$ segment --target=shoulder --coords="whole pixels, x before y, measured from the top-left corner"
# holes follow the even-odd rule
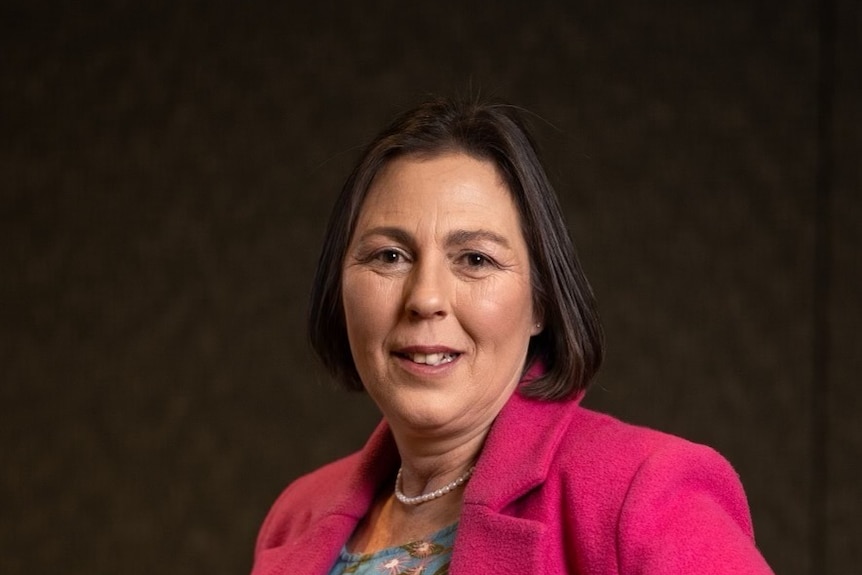
[[[561,439],[555,458],[561,464],[576,458],[583,463],[589,463],[592,470],[612,476],[633,475],[639,471],[641,466],[648,461],[670,461],[681,465],[691,459],[729,469],[729,465],[723,457],[713,449],[661,431],[624,422],[612,416],[585,408],[578,405],[573,405],[569,424]]]
[[[483,491],[474,493],[476,499],[493,507],[503,505],[540,484],[572,484],[579,500],[587,500],[592,497],[605,501],[617,499],[621,503],[627,489],[641,470],[653,468],[646,462],[668,463],[662,470],[668,474],[687,465],[699,466],[704,461],[707,466],[736,477],[728,463],[714,450],[659,431],[623,422],[611,416],[582,407],[577,401],[550,402],[527,398],[516,394],[510,400],[491,429],[473,482],[483,486]],[[501,482],[501,472],[506,479]]]
[[[678,497],[683,491],[706,490],[727,501],[734,517],[749,532],[751,528],[746,500],[737,474],[729,462],[713,448],[656,430],[623,422],[611,416],[578,406],[572,406],[574,412],[549,466],[564,480],[575,481],[581,486],[590,485],[599,493],[617,498],[624,512],[626,505],[644,501],[650,494],[666,493],[671,489]]]
[[[534,465],[552,475],[559,472],[585,473],[595,478],[614,479],[632,478],[645,461],[652,458],[665,458],[685,460],[689,456],[725,464],[725,460],[714,450],[667,433],[624,422],[612,416],[583,407],[576,401],[550,402],[526,398],[515,395],[501,414],[489,439],[489,446],[496,454],[502,454],[495,463],[512,465],[527,459]]]
[[[682,572],[725,573],[771,573],[755,545],[748,503],[738,475],[728,461],[714,449],[662,432],[622,422],[610,416],[577,407],[554,459],[555,473],[549,474],[549,481],[562,481],[578,502],[580,515],[591,515],[600,523],[612,528],[621,572],[669,573]]]

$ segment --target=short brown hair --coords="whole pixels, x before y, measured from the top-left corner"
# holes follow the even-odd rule
[[[506,104],[435,98],[401,114],[368,145],[344,185],[330,217],[312,289],[308,327],[312,346],[330,372],[349,389],[363,389],[351,352],[347,334],[342,299],[342,275],[343,263],[361,207],[374,177],[388,161],[408,155],[433,156],[448,152],[460,152],[494,163],[506,182],[520,214],[523,235],[529,251],[534,308],[544,324],[544,330],[530,341],[526,367],[539,360],[545,364],[545,374],[522,387],[522,394],[549,400],[566,398],[586,388],[602,363],[603,335],[592,291],[579,263],[555,193],[540,161],[535,143],[518,108]]]

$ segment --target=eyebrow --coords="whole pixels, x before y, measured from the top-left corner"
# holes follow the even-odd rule
[[[511,248],[510,242],[503,236],[493,231],[481,229],[477,230],[465,230],[454,230],[447,235],[445,242],[446,246],[457,246],[477,241],[489,241],[498,244],[507,249]],[[386,226],[380,226],[368,230],[362,234],[359,241],[363,241],[370,237],[377,235],[387,237],[397,242],[407,245],[411,245],[415,243],[413,236],[402,228]]]
[[[407,232],[401,228],[395,227],[379,226],[365,231],[359,239],[360,242],[365,241],[367,238],[378,235],[386,237],[403,244],[413,244],[412,236]]]
[[[479,229],[481,230],[457,230],[452,232],[446,237],[446,245],[461,245],[477,241],[489,241],[500,245],[505,248],[511,248],[510,243],[504,236],[492,231]]]

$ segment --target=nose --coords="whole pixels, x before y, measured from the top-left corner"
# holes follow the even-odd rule
[[[448,268],[444,262],[437,262],[432,259],[415,262],[405,286],[405,310],[410,319],[425,319],[444,318],[449,315],[451,280]]]

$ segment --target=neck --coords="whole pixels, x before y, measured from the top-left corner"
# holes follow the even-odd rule
[[[401,458],[401,491],[408,496],[415,496],[431,492],[444,486],[466,473],[474,464],[482,448],[489,428],[486,427],[469,433],[450,437],[431,439],[427,437],[406,436],[393,429],[393,433]]]

